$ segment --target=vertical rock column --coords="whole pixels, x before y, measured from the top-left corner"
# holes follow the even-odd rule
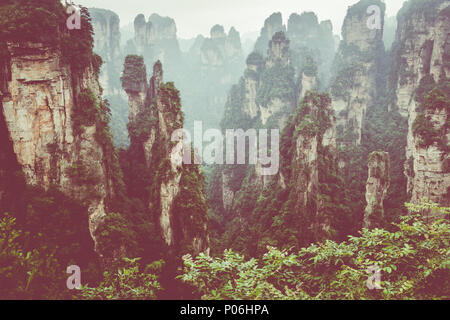
[[[319,187],[320,183],[325,182],[319,179],[320,162],[325,160],[325,153],[329,153],[335,162],[333,155],[336,149],[336,122],[334,114],[330,106],[331,101],[327,95],[320,95],[308,91],[301,105],[301,114],[297,119],[295,130],[299,132],[296,143],[292,165],[292,171],[291,175],[294,179],[296,199],[296,211],[302,214],[312,214],[312,218],[310,228],[313,232],[315,237],[319,239],[321,235],[330,231],[331,226],[326,215],[322,202],[318,196],[320,192]],[[316,129],[316,125],[322,129]]]
[[[378,61],[378,55],[383,52],[383,43],[382,39],[385,4],[378,0],[363,0],[349,8],[342,29],[343,39],[340,44],[334,63],[334,76],[330,87],[333,103],[333,107],[336,112],[339,138],[340,142],[344,144],[361,144],[362,130],[367,109],[374,104],[376,97]],[[369,29],[367,22],[369,17],[366,13],[367,8],[372,5],[380,7],[381,21],[381,28]]]
[[[108,174],[107,158],[101,143],[97,139],[98,128],[96,123],[84,126],[76,131],[72,117],[75,109],[83,107],[77,99],[82,93],[90,92],[96,103],[101,103],[101,90],[96,73],[92,67],[85,68],[81,75],[76,76],[65,62],[61,53],[57,48],[40,43],[8,43],[7,48],[10,59],[7,68],[9,72],[1,89],[2,110],[15,155],[24,175],[27,184],[47,190],[54,184],[66,195],[86,203],[88,209],[90,233],[97,246],[97,241],[94,234],[102,219],[107,214],[106,205],[107,198],[113,196],[112,183]],[[79,176],[72,172],[81,167],[86,169],[85,177],[90,177],[91,183],[79,182]]]
[[[195,254],[208,250],[209,244],[206,221],[206,203],[200,187],[191,185],[189,191],[186,185],[201,174],[190,164],[183,165],[182,160],[186,146],[182,144],[177,144],[172,141],[172,134],[183,127],[183,120],[179,92],[174,86],[172,82],[163,83],[163,71],[161,62],[157,61],[153,67],[153,74],[148,85],[145,68],[142,56],[131,56],[126,58],[122,80],[122,86],[129,96],[130,112],[130,126],[131,148],[143,156],[135,160],[137,165],[142,165],[150,173],[146,187],[149,191],[144,197],[149,213],[149,218],[153,216],[160,229],[162,239],[168,247],[183,251],[187,247],[192,249]],[[192,204],[196,204],[200,209],[189,211]]]
[[[265,68],[264,72],[267,77],[269,82],[263,83],[267,96],[265,101],[260,101],[261,124],[265,125],[271,117],[276,118],[277,127],[281,130],[285,125],[288,117],[294,110],[297,104],[295,97],[295,92],[296,88],[294,82],[293,73],[293,69],[291,65],[290,48],[290,41],[286,36],[284,32],[281,31],[274,34],[271,41],[269,43],[269,47],[267,51],[267,57],[265,61]],[[278,89],[284,90],[289,89],[290,92],[283,95],[278,95],[273,93]],[[269,86],[273,90],[271,94],[267,94]]]
[[[272,38],[275,33],[281,31],[287,31],[283,24],[281,12],[273,13],[273,14],[265,20],[264,26],[262,29],[255,45],[255,51],[261,54],[266,54],[269,42]]]
[[[121,64],[120,31],[120,20],[117,14],[109,10],[93,8],[89,9],[92,19],[92,23],[94,30],[94,51],[100,55],[104,63],[102,67],[99,79],[105,96],[120,94],[120,83],[119,81]]]
[[[368,178],[366,186],[366,200],[367,204],[364,215],[364,222],[363,224],[365,228],[370,228],[381,227],[384,216],[384,212],[383,203],[389,187],[390,181],[389,169],[390,165],[389,154],[385,152],[374,152],[370,154],[368,162]]]
[[[450,96],[444,89],[440,94],[437,90],[429,99],[424,99],[433,88],[445,86],[450,80],[450,7],[448,1],[442,0],[433,0],[422,4],[410,5],[405,5],[397,16],[398,22],[398,28],[394,45],[395,63],[393,70],[394,80],[391,86],[394,92],[394,99],[391,108],[398,111],[401,115],[408,119],[408,131],[406,153],[405,173],[408,179],[407,190],[411,202],[419,203],[425,198],[445,206],[449,205],[450,176],[448,151],[450,147],[450,128],[448,123],[449,111],[448,103]],[[448,102],[446,104],[436,102],[440,100]]]
[[[147,96],[148,87],[146,69],[142,56],[131,55],[126,57],[124,70],[122,78],[122,86],[128,95],[128,100],[130,109],[129,114],[129,122],[132,123],[136,121],[138,113],[145,109],[145,104]]]

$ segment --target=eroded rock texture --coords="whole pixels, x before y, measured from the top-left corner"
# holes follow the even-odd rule
[[[21,167],[27,184],[40,187],[46,190],[52,185],[56,185],[64,194],[87,204],[89,215],[89,229],[96,245],[95,232],[101,220],[107,213],[105,202],[107,198],[113,196],[113,188],[105,155],[102,145],[98,142],[97,135],[99,129],[96,125],[84,126],[76,131],[72,118],[75,107],[84,108],[77,99],[82,91],[90,90],[96,103],[101,103],[101,90],[96,73],[91,66],[78,75],[73,74],[68,64],[65,63],[61,54],[57,49],[38,43],[8,43],[7,47],[10,57],[7,79],[1,92],[2,110],[17,160]],[[90,183],[81,183],[79,175],[73,175],[74,169],[86,168]]]
[[[368,179],[366,185],[366,206],[364,216],[364,227],[369,228],[382,227],[384,218],[384,208],[383,204],[385,197],[386,197],[390,182],[390,171],[389,173],[390,165],[389,154],[385,152],[374,152],[369,156],[368,165]]]
[[[380,68],[379,57],[384,53],[383,31],[385,4],[378,0],[363,0],[349,8],[342,29],[342,39],[334,63],[334,76],[331,84],[330,91],[333,101],[333,107],[337,116],[339,142],[343,144],[361,144],[362,132],[367,110],[374,105],[377,95],[377,76]],[[367,13],[368,6],[375,6],[379,8],[380,17],[379,22],[379,27],[369,27],[368,22],[370,17]]]
[[[395,57],[392,88],[394,101],[390,107],[408,119],[408,131],[406,153],[405,173],[408,179],[407,189],[413,203],[418,203],[425,198],[444,205],[449,205],[450,172],[449,167],[449,149],[450,129],[448,124],[449,108],[448,103],[441,107],[436,101],[424,102],[424,98],[430,89],[445,85],[450,79],[450,9],[448,1],[437,0],[424,3],[412,1],[404,5],[398,16],[398,27],[394,47]],[[425,120],[424,126],[435,133],[436,139],[426,142],[426,134],[418,130],[421,120]],[[444,90],[442,94],[443,99],[449,99],[449,93]]]
[[[183,144],[183,135],[176,136],[178,140],[172,140],[173,134],[182,128],[183,120],[178,90],[174,88],[173,83],[163,83],[163,74],[162,65],[159,61],[154,64],[152,76],[148,84],[146,77],[146,72],[142,56],[128,56],[126,60],[122,80],[123,87],[129,96],[130,113],[129,114],[131,142],[131,148],[136,147],[143,152],[146,170],[153,172],[152,180],[149,181],[150,195],[146,197],[149,213],[158,221],[162,239],[168,247],[174,247],[178,249],[182,246],[186,246],[196,254],[209,249],[209,241],[206,222],[206,210],[192,213],[183,212],[183,208],[195,201],[186,186],[186,177],[197,178],[200,172],[190,171],[193,164],[184,163],[181,161],[186,152],[190,152],[190,146]],[[201,186],[194,186],[200,190],[195,196],[203,197]],[[181,144],[174,143],[181,139]]]
[[[91,8],[89,10],[92,20],[92,25],[94,29],[94,51],[102,57],[104,63],[103,63],[99,79],[103,89],[103,93],[107,96],[109,95],[120,94],[121,89],[119,80],[120,76],[122,61],[122,57],[120,45],[121,38],[120,31],[120,20],[118,15],[110,10]]]

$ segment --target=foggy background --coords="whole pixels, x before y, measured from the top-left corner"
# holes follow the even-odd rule
[[[283,23],[287,23],[290,13],[300,13],[304,11],[313,11],[318,15],[319,21],[330,19],[333,24],[333,33],[339,35],[348,6],[355,4],[359,0],[165,0],[161,1],[151,0],[74,0],[74,2],[87,7],[94,7],[112,10],[120,16],[122,27],[132,23],[137,14],[143,13],[147,19],[152,13],[157,13],[162,16],[168,16],[174,19],[177,25],[178,37],[186,39],[193,38],[200,34],[208,36],[212,26],[216,24],[222,24],[227,32],[233,25],[240,33],[242,38],[256,38],[266,18],[274,12],[281,12],[283,16]],[[386,0],[387,12],[387,17],[396,15],[405,0]]]

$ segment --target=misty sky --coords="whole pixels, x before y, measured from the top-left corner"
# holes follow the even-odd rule
[[[157,13],[163,16],[169,16],[175,19],[179,38],[192,38],[199,34],[209,35],[209,31],[214,24],[220,24],[224,26],[227,32],[232,25],[243,35],[250,32],[259,31],[263,25],[265,19],[273,12],[281,12],[283,16],[283,22],[286,23],[289,16],[292,12],[300,13],[304,11],[314,11],[318,16],[320,20],[332,19],[334,34],[340,34],[341,26],[346,13],[347,7],[359,1],[357,0],[162,0],[158,1],[154,0],[72,0],[76,3],[89,7],[103,8],[112,10],[119,14],[121,21],[121,25],[125,25],[133,21],[136,14],[143,13],[147,19],[150,14]],[[405,0],[385,0],[387,8],[387,16],[392,16],[396,14]]]

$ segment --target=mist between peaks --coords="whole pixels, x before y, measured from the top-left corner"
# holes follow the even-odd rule
[[[242,165],[246,164],[255,165],[258,175],[277,175],[279,168],[279,129],[259,129],[257,130],[252,128],[245,131],[242,129],[225,129],[225,135],[218,129],[208,129],[203,132],[203,125],[201,121],[194,121],[194,137],[193,142],[191,133],[185,129],[178,129],[173,132],[171,136],[171,141],[176,143],[171,152],[171,163],[179,166],[182,164],[206,164],[211,165],[215,164]],[[192,152],[192,141],[195,152]],[[270,139],[270,146],[268,143]]]

